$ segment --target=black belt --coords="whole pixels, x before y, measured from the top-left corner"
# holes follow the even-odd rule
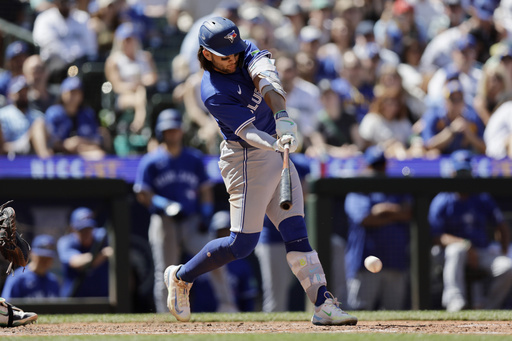
[[[244,148],[257,148],[253,146],[244,140],[238,140],[240,141],[235,141],[237,142]]]

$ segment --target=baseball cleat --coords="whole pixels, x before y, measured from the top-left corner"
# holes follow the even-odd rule
[[[0,327],[15,327],[29,324],[33,323],[37,320],[38,316],[36,313],[26,312],[14,306],[7,302],[4,298],[0,298]]]
[[[172,315],[179,321],[186,322],[190,320],[191,313],[189,299],[189,291],[193,283],[188,283],[178,279],[175,275],[181,266],[182,265],[172,265],[167,267],[164,273],[164,280],[168,290],[167,306]]]
[[[315,308],[315,312],[311,320],[314,325],[356,325],[358,321],[356,317],[349,314],[341,309],[338,302],[336,298],[334,298],[330,292],[326,292],[325,295],[326,299],[324,303],[318,307]]]

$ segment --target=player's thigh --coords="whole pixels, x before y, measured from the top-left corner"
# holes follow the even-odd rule
[[[264,215],[267,207],[272,198],[279,183],[282,166],[282,159],[279,153],[253,148],[243,148],[239,146],[234,142],[223,143],[219,165],[229,197],[231,220],[231,231],[247,233],[256,233],[262,230]]]

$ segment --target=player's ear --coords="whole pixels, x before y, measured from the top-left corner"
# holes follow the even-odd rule
[[[211,62],[213,58],[212,57],[212,53],[209,51],[205,49],[203,49],[202,52],[203,56],[209,61]]]

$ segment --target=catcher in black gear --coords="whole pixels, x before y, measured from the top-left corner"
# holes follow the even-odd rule
[[[13,201],[9,201],[0,206],[0,253],[10,262],[7,273],[13,273],[13,266],[19,266],[24,267],[28,264],[29,258],[30,245],[24,240],[18,232],[16,226],[16,219],[15,210],[11,207],[6,207],[6,205]],[[37,319],[37,314],[30,312],[26,312],[8,303],[2,298],[0,298],[0,327],[14,327],[35,322]]]

